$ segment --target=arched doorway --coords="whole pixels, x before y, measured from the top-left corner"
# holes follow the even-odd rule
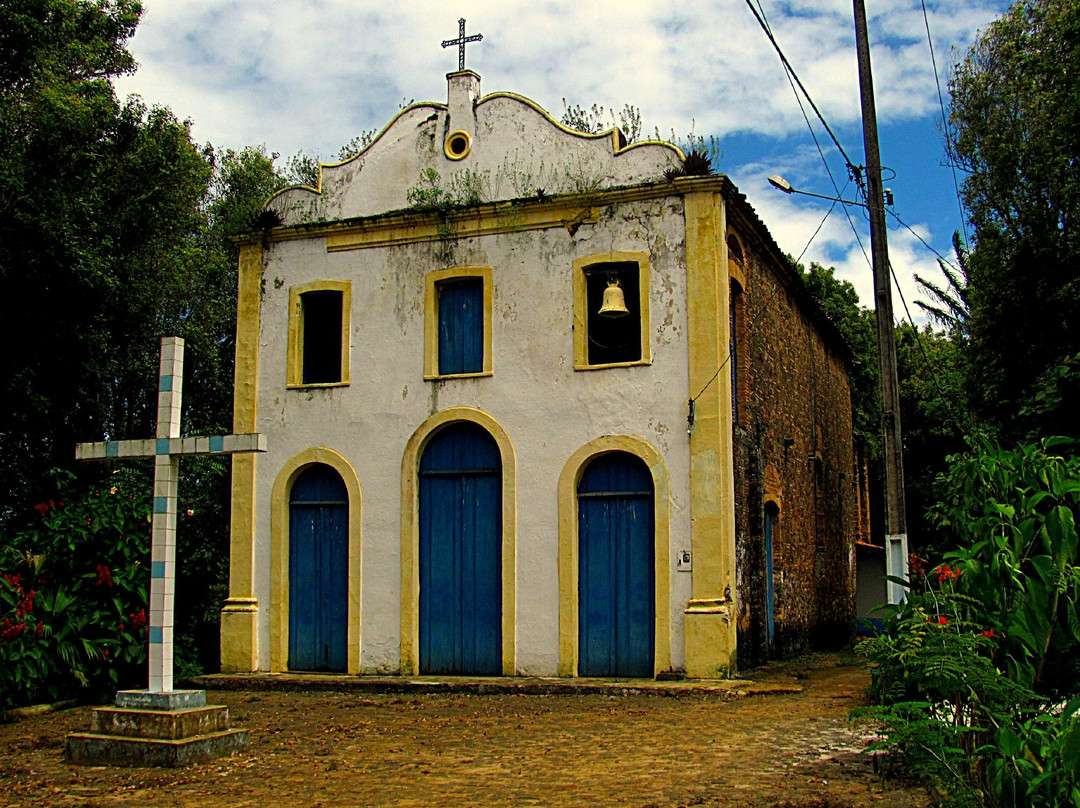
[[[579,648],[578,674],[582,676],[653,676],[655,639],[654,493],[652,478],[647,465],[637,456],[624,452],[611,452],[593,459],[583,472],[577,487],[578,510],[579,572],[578,578]]]
[[[765,506],[764,521],[765,589],[766,600],[765,607],[765,623],[767,647],[771,649],[774,645],[775,631],[774,546],[774,536],[780,511],[774,502],[767,502]]]
[[[288,669],[293,670],[345,671],[347,666],[348,600],[348,493],[342,478],[334,469],[322,464],[314,464],[302,472],[293,485],[289,503],[289,628]]]
[[[429,441],[419,463],[419,664],[421,673],[495,675],[502,673],[502,505],[501,501],[502,469],[499,448],[492,436],[473,422],[456,422],[442,429]]]

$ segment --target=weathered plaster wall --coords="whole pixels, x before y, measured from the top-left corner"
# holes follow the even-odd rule
[[[641,142],[625,146],[616,130],[598,134],[583,134],[567,129],[532,101],[510,93],[496,93],[480,98],[480,77],[470,71],[449,75],[448,104],[422,103],[404,109],[363,152],[341,163],[322,166],[319,189],[300,187],[286,190],[269,203],[286,224],[370,216],[408,207],[407,189],[419,184],[422,170],[434,169],[442,189],[460,195],[468,182],[484,201],[533,197],[542,189],[548,196],[657,181],[682,158],[677,148],[662,142]],[[467,156],[459,160],[447,159],[444,152],[448,134],[464,131],[470,139]]]
[[[684,235],[680,196],[600,208],[596,224],[583,224],[572,234],[565,228],[327,253],[323,238],[273,243],[266,252],[261,316],[258,430],[268,436],[269,451],[258,460],[255,595],[259,603],[259,657],[262,670],[268,667],[270,635],[270,525],[271,493],[277,471],[293,456],[318,445],[333,449],[351,464],[359,478],[363,502],[363,547],[361,669],[366,672],[398,671],[401,636],[401,517],[402,455],[409,437],[431,415],[456,405],[484,410],[504,428],[513,443],[517,467],[517,672],[555,675],[558,663],[558,478],[569,457],[584,444],[604,435],[636,435],[662,454],[671,479],[670,615],[672,665],[683,665],[682,612],[689,597],[689,575],[675,571],[675,551],[688,546],[689,518],[686,418],[687,378]],[[573,371],[572,262],[578,257],[619,251],[643,251],[650,256],[651,366]],[[424,381],[424,273],[448,266],[491,266],[493,283],[493,376],[479,378]],[[289,288],[317,280],[351,280],[351,384],[343,387],[286,390],[285,378]]]
[[[736,525],[739,587],[739,660],[745,666],[775,653],[788,654],[815,645],[840,645],[850,637],[854,619],[854,543],[857,516],[855,498],[850,392],[842,346],[823,334],[821,325],[813,320],[803,290],[781,267],[745,219],[731,226],[745,248],[743,307],[744,340],[739,348],[739,421],[735,428]],[[766,648],[765,605],[764,507],[771,500],[780,510],[774,533],[775,641],[772,653]]]

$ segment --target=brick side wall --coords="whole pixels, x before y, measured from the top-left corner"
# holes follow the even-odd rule
[[[817,325],[797,279],[785,275],[765,242],[756,239],[754,229],[735,220],[731,228],[743,250],[742,263],[731,268],[733,277],[744,280],[735,284],[738,410],[734,429],[737,556],[739,664],[745,667],[772,656],[786,655],[811,648],[843,645],[852,636],[855,616],[855,565],[853,545],[857,531],[856,472],[853,452],[850,391],[843,349]],[[774,600],[774,642],[770,650],[766,638],[766,572],[764,516],[768,501],[778,508],[773,534]]]

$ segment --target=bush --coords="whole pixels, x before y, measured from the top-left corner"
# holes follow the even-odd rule
[[[108,482],[85,493],[77,492],[72,475],[57,471],[60,497],[36,504],[38,516],[34,524],[0,549],[0,709],[69,697],[97,700],[121,688],[145,682],[150,532],[150,508],[141,476],[116,474]]]
[[[1080,508],[1080,461],[1055,454],[1061,441],[1048,440],[1008,451],[987,442],[975,443],[967,454],[950,458],[950,471],[938,480],[948,497],[931,512],[931,519],[958,547],[927,577],[911,582],[906,603],[888,609],[885,632],[859,646],[873,665],[871,695],[878,704],[857,714],[880,721],[885,739],[875,746],[897,753],[909,770],[937,788],[951,803],[999,806],[1080,806],[1080,682],[1072,671],[1080,670],[1080,621],[1077,611],[1080,577],[1075,516]]]

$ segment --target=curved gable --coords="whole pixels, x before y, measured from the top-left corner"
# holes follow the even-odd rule
[[[663,180],[665,171],[679,164],[683,155],[676,146],[656,140],[627,145],[618,128],[597,134],[580,133],[565,127],[535,102],[508,92],[479,97],[480,76],[470,71],[449,74],[448,104],[422,103],[403,109],[362,153],[340,163],[320,164],[318,187],[296,186],[283,190],[266,204],[279,213],[285,225],[364,217],[425,205],[437,207],[597,190]]]

